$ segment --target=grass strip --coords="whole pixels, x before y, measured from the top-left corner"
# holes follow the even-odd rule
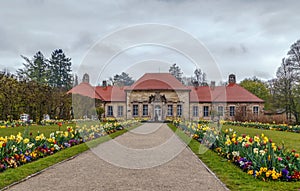
[[[171,130],[188,145],[193,152],[205,163],[230,190],[235,191],[263,190],[264,191],[299,190],[300,186],[300,182],[287,182],[273,181],[265,182],[258,180],[242,171],[242,170],[216,153],[211,150],[207,150],[204,154],[198,154],[203,150],[202,148],[203,146],[196,140],[192,139],[179,129],[172,124],[168,124]]]
[[[228,125],[223,125],[222,128],[222,130],[228,129],[230,128],[238,134],[246,134],[252,136],[257,135],[261,135],[262,133],[269,138],[278,145],[280,145],[284,144],[285,148],[291,151],[291,150],[295,149],[298,152],[300,152],[300,144],[295,144],[300,142],[300,134],[291,132],[281,131],[270,130],[253,128],[247,127],[236,126]]]
[[[0,174],[0,189],[2,189],[10,185],[15,182],[19,181],[33,174],[40,172],[40,171],[49,167],[55,164],[70,158],[71,157],[79,154],[85,151],[102,143],[110,140],[123,134],[132,129],[136,128],[139,125],[136,125],[129,128],[117,131],[107,136],[105,136],[89,141],[89,142],[78,145],[62,150],[50,156],[45,157],[32,162],[21,166],[14,169],[10,168]]]

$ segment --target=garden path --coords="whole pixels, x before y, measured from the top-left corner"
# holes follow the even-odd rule
[[[181,190],[227,190],[227,188],[221,183],[186,145],[168,128],[166,124],[158,123],[146,123],[141,126],[107,142],[103,143],[95,148],[81,154],[70,160],[57,164],[34,176],[9,188],[9,190],[82,190]]]

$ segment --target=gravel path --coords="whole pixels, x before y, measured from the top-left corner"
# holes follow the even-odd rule
[[[182,141],[178,139],[166,124],[154,123],[149,123],[141,126],[110,141],[103,143],[95,148],[83,153],[72,159],[53,166],[41,173],[27,180],[13,186],[8,189],[10,190],[82,190],[173,190],[226,190],[222,183],[211,174],[201,162]]]

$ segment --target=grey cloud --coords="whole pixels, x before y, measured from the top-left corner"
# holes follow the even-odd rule
[[[70,55],[74,55],[73,59],[74,67],[78,68],[86,53],[93,44],[106,35],[126,26],[143,23],[159,23],[173,25],[190,33],[203,43],[217,59],[221,69],[226,74],[236,70],[237,75],[254,76],[256,65],[261,65],[259,71],[266,71],[269,76],[275,75],[267,69],[271,66],[275,68],[279,66],[281,58],[285,54],[291,43],[295,42],[299,37],[299,31],[297,27],[300,20],[298,9],[300,2],[295,0],[285,1],[252,1],[234,0],[230,2],[226,1],[164,0],[142,1],[138,0],[118,1],[103,1],[91,0],[75,2],[71,0],[60,1],[28,0],[21,1],[14,0],[10,1],[1,1],[0,6],[0,63],[19,67],[22,62],[20,54],[31,56],[40,49],[47,56],[56,48],[61,48],[67,51]],[[140,38],[147,35],[152,38],[161,38],[164,34],[157,34],[153,31],[131,34],[128,38]],[[105,55],[119,48],[108,44],[105,48],[95,50]],[[95,63],[105,61],[95,55],[95,60],[90,60]],[[264,57],[272,57],[272,60],[264,59]],[[174,36],[174,43],[178,40]],[[273,62],[278,59],[278,63]]]

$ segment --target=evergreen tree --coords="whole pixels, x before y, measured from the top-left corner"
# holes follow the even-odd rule
[[[47,61],[48,60],[44,58],[43,54],[39,51],[38,51],[31,60],[28,58],[22,55],[21,56],[25,61],[25,63],[23,63],[24,67],[24,69],[19,69],[17,72],[20,78],[32,80],[37,82],[38,83],[43,84],[47,84],[48,83],[49,73],[49,69],[48,71],[49,66]]]
[[[57,49],[52,52],[51,57],[49,61],[49,65],[50,73],[49,83],[52,87],[56,87],[60,88],[69,89],[72,87],[71,62],[71,58],[66,57],[66,56],[62,49]]]

